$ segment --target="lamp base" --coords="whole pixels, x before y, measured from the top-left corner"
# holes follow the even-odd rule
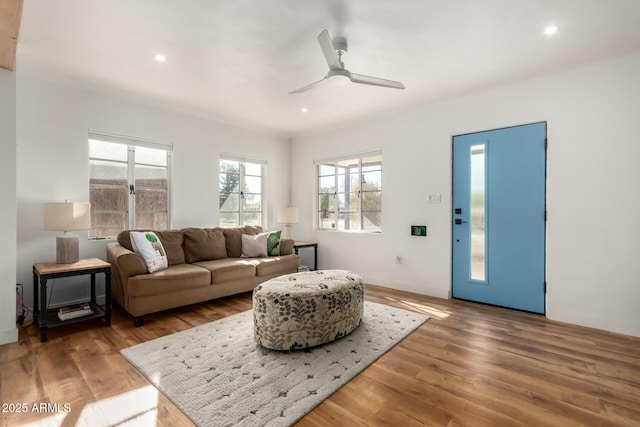
[[[56,263],[61,264],[67,264],[79,261],[79,237],[71,233],[66,233],[62,236],[58,236],[56,239]]]
[[[281,239],[290,239],[291,231],[291,224],[283,224],[282,230]]]

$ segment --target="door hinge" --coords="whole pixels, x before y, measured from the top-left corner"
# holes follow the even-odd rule
[[[548,212],[546,209],[544,212],[544,221],[547,221],[548,217]]]
[[[545,152],[548,148],[548,138],[545,137],[544,146]]]
[[[543,284],[544,292],[545,295],[547,292],[547,283],[546,280]]]

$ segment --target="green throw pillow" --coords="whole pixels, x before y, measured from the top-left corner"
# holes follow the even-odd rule
[[[281,231],[276,231],[268,233],[267,242],[267,256],[280,256],[280,245]]]

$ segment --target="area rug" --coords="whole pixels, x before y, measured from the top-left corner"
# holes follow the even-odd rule
[[[256,344],[253,338],[253,319],[251,310],[213,322],[124,349],[120,352],[198,426],[290,426],[319,404],[428,319],[427,315],[370,302],[365,302],[363,319],[359,327],[350,334],[334,342],[305,350],[286,352],[267,350]]]

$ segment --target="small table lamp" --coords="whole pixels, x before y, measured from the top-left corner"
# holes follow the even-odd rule
[[[71,233],[72,230],[86,230],[91,228],[90,203],[70,203],[45,203],[43,207],[43,222],[45,231],[64,231],[63,235],[56,238],[56,263],[62,264],[73,263],[79,261],[79,240],[78,236]]]
[[[284,208],[279,208],[277,216],[277,222],[283,224],[284,224],[283,229],[282,238],[290,238],[290,230],[291,224],[297,224],[299,221],[299,212],[298,208],[294,207],[282,207]]]

